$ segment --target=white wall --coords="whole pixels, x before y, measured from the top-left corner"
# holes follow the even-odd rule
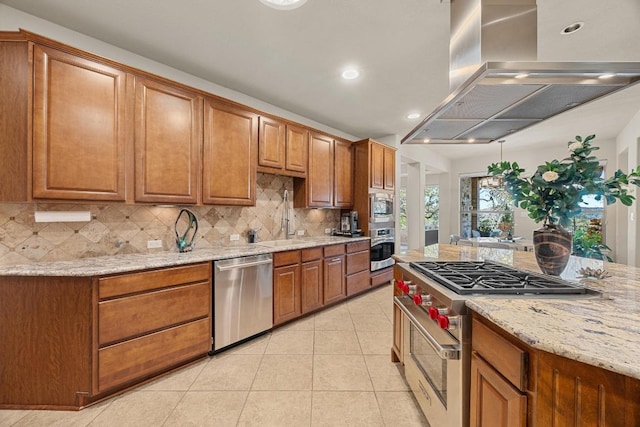
[[[0,4],[0,31],[15,31],[19,29],[23,29],[92,53],[193,87],[257,109],[261,111],[279,116],[343,138],[353,140],[358,139],[349,134],[272,105],[247,95],[199,78],[176,69],[90,37],[34,16]]]
[[[625,227],[618,227],[617,234],[626,233],[625,239],[616,239],[616,251],[626,251],[627,255],[627,264],[634,266],[640,266],[640,251],[636,247],[637,243],[640,239],[640,227],[638,227],[638,222],[640,214],[640,204],[638,198],[640,191],[635,187],[631,187],[632,191],[636,198],[634,205],[628,208],[622,206],[621,209],[625,209],[627,222]],[[640,165],[640,109],[637,113],[620,133],[616,140],[616,149],[621,158],[627,158],[627,165],[619,165],[619,168],[626,172]],[[617,217],[622,218],[622,213]]]

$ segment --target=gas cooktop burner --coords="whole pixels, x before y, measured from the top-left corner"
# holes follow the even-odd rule
[[[454,292],[461,295],[476,294],[582,294],[588,293],[586,289],[561,279],[531,272],[520,270],[504,265],[488,261],[465,261],[443,262],[433,261],[435,262],[413,262],[409,265],[428,277],[445,286]]]

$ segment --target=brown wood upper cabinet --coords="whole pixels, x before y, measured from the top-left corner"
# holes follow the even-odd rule
[[[258,171],[268,173],[298,177],[306,177],[308,157],[308,148],[309,132],[305,128],[289,124],[283,122],[269,117],[261,116],[259,127]]]
[[[323,207],[327,208],[340,207],[351,207],[353,203],[353,156],[350,141],[335,140],[329,136],[311,131],[309,142],[309,166],[306,180],[296,180],[294,191],[294,207],[298,208],[311,207]]]
[[[126,87],[129,76],[126,72],[95,60],[89,59],[44,46],[34,45],[33,150],[33,197],[37,199],[63,199],[125,201],[125,165],[128,128],[126,116],[128,100],[126,94]]]
[[[198,202],[200,149],[202,142],[202,120],[203,102],[202,97],[191,91],[145,78],[136,78],[135,89],[135,200],[143,202],[178,203],[187,203],[194,204]]]
[[[251,206],[255,205],[256,170],[258,142],[258,115],[234,105],[213,99],[207,98],[204,103],[204,136],[203,159],[203,203],[214,204],[237,205]]]
[[[370,140],[370,188],[375,189],[381,189],[393,191],[395,188],[395,151],[394,149]]]

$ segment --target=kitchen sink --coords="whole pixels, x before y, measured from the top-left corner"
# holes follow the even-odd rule
[[[306,241],[293,239],[282,239],[280,240],[275,240],[259,242],[258,241],[258,245],[261,245],[271,247],[278,247],[307,243]]]

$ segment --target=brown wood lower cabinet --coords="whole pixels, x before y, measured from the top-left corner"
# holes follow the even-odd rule
[[[77,409],[205,355],[211,348],[211,262],[190,265],[102,277],[3,277],[0,283],[0,341],[4,345],[0,354],[0,409]]]
[[[296,250],[283,252],[275,253],[273,257],[273,296],[274,300],[273,311],[273,322],[274,326],[301,316],[300,264],[300,251]]]
[[[321,308],[323,305],[323,250],[320,246],[316,248],[304,249],[301,252],[302,263],[301,268],[301,309],[303,314]]]
[[[640,418],[640,380],[530,347],[473,312],[470,406],[470,426],[475,427],[511,426],[544,427],[550,426],[559,427],[638,427]]]
[[[324,247],[324,303],[325,305],[337,302],[343,300],[346,296],[345,271],[345,245],[333,245]]]
[[[346,285],[347,295],[350,296],[367,290],[371,288],[370,273],[370,241],[359,241],[361,242],[348,243],[346,247]]]

